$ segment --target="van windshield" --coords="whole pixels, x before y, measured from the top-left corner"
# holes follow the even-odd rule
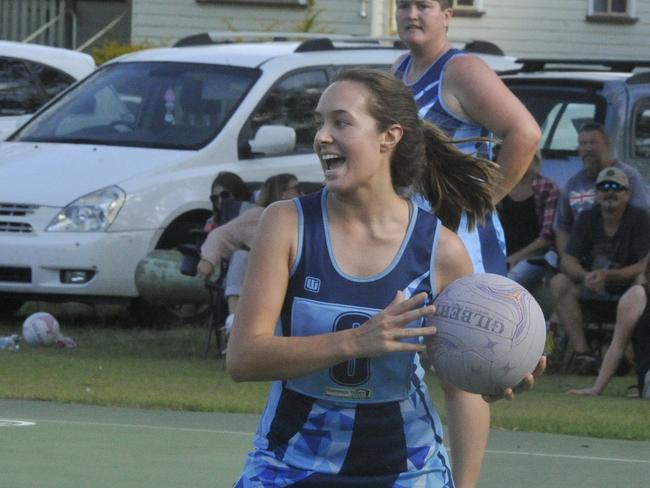
[[[53,142],[181,149],[198,149],[215,138],[261,73],[258,69],[204,64],[160,62],[126,62],[107,65],[69,91],[29,122],[12,140],[16,141]]]

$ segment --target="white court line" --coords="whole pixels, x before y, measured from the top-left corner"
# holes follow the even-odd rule
[[[247,432],[222,430],[212,429],[192,428],[144,425],[140,424],[105,423],[99,422],[76,421],[56,420],[40,419],[38,420],[32,420],[32,422],[36,422],[58,424],[82,425],[106,427],[130,428],[155,430],[178,431],[187,432],[210,433],[236,435],[253,437],[253,433]]]
[[[172,431],[222,434],[252,437],[252,432],[233,431],[227,430],[175,427],[133,424],[110,423],[79,421],[53,420],[39,419],[41,420],[31,420],[26,422],[78,425],[142,429]],[[510,451],[486,449],[485,453],[494,454],[526,456],[594,461],[631,463],[650,464],[650,460],[614,458],[591,456],[584,456],[564,454],[552,454],[521,451]]]
[[[31,426],[36,425],[32,422],[24,421],[19,420],[5,419],[0,419],[0,427],[16,427]]]
[[[493,450],[487,449],[485,453],[496,454],[515,455],[532,456],[554,458],[570,459],[594,461],[603,461],[616,462],[633,463],[650,464],[650,460],[630,459],[614,458],[590,456],[584,456],[561,454],[555,454],[537,453],[521,451],[509,451]]]

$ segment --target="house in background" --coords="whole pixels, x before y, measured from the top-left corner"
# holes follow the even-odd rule
[[[450,37],[459,41],[486,40],[497,44],[508,54],[520,57],[578,57],[636,59],[650,57],[647,53],[647,40],[650,36],[650,2],[637,0],[453,0],[455,13],[450,29]],[[135,42],[148,41],[167,45],[181,37],[199,32],[231,30],[238,31],[260,30],[279,31],[294,31],[307,14],[307,0],[133,0],[132,37]],[[395,35],[394,20],[395,0],[316,0],[316,9],[319,13],[313,30],[331,33],[370,36]]]
[[[310,31],[315,32],[368,36],[395,35],[394,16],[395,0],[315,0],[315,7],[310,9],[310,0],[0,0],[0,39],[22,40],[85,50],[108,39],[136,43],[147,42],[158,45],[170,45],[180,38],[201,32],[216,31],[269,31],[282,32],[303,30],[307,21],[317,13]],[[650,2],[638,0],[453,0],[455,16],[450,29],[450,37],[458,41],[485,40],[497,44],[508,54],[520,57],[548,57],[633,59],[650,58],[646,51],[647,40],[650,35]]]
[[[450,36],[456,38],[471,38],[488,40],[500,46],[507,54],[519,57],[603,58],[626,59],[650,59],[647,47],[650,34],[650,3],[646,0],[454,0],[455,15],[450,28]],[[389,2],[391,8],[395,2]]]
[[[131,0],[0,0],[0,40],[6,40],[28,42],[87,51],[95,45],[108,39],[123,43],[131,42]]]

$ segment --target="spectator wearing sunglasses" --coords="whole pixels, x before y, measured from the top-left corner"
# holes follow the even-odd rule
[[[225,295],[228,306],[229,315],[226,321],[226,328],[228,332],[231,325],[243,282],[248,261],[248,254],[254,238],[257,227],[265,207],[278,200],[290,199],[301,195],[297,177],[292,174],[278,174],[267,179],[262,186],[258,199],[257,204],[237,217],[217,227],[209,233],[201,248],[201,258],[197,267],[197,275],[201,277],[207,277],[211,275],[216,265],[223,259],[229,260],[228,269],[225,280]]]
[[[650,249],[650,215],[646,211],[630,205],[630,181],[625,172],[616,166],[610,166],[600,171],[596,180],[596,205],[580,213],[572,230],[561,262],[560,271],[550,282],[558,319],[564,328],[575,351],[576,367],[579,373],[590,374],[598,372],[599,359],[592,354],[585,337],[582,312],[580,302],[611,301],[613,306],[624,292],[632,285],[646,269],[648,253]]]
[[[629,205],[644,209],[650,208],[650,201],[643,181],[638,171],[633,167],[616,159],[608,136],[602,124],[592,121],[581,125],[578,134],[578,152],[584,167],[568,180],[561,193],[557,208],[554,228],[556,232],[556,247],[561,260],[572,228],[580,212],[591,208],[596,201],[596,179],[600,171],[608,167],[616,167],[620,169],[626,174],[629,181]]]
[[[250,190],[241,178],[237,174],[223,171],[217,174],[211,186],[210,200],[213,208],[213,214],[205,224],[204,231],[208,232],[234,218],[244,211],[254,207],[255,205],[252,201]]]

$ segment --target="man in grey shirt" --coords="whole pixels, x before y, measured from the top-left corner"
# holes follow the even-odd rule
[[[580,171],[570,178],[561,193],[556,214],[555,228],[556,232],[556,247],[560,258],[565,251],[571,229],[579,213],[592,208],[595,203],[596,193],[596,179],[600,171],[606,167],[615,166],[624,171],[629,181],[630,200],[629,204],[637,208],[646,209],[650,208],[650,201],[644,184],[639,172],[631,166],[615,159],[612,154],[611,144],[603,126],[595,122],[589,122],[580,128],[578,136],[578,152],[583,162],[583,167]]]

